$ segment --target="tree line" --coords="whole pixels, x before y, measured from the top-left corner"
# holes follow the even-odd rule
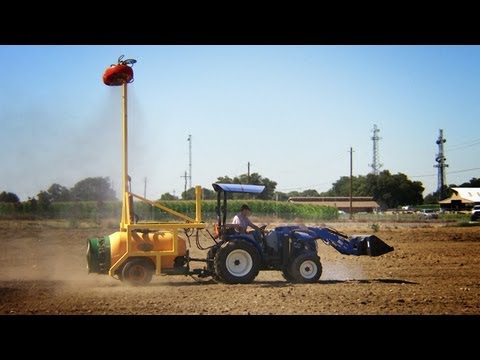
[[[376,175],[372,174],[355,176],[352,177],[352,196],[371,196],[383,208],[395,208],[406,205],[417,205],[438,203],[440,193],[434,192],[423,197],[424,188],[421,182],[411,180],[404,173],[391,174],[387,169]],[[52,203],[57,202],[86,201],[95,201],[100,202],[117,200],[111,181],[108,177],[90,177],[77,182],[71,189],[54,182],[47,190],[42,190],[34,197],[29,197],[27,201],[21,203],[18,197],[15,193],[4,191],[0,193],[0,203],[12,203],[27,209],[33,209],[48,210]],[[265,185],[265,190],[261,194],[255,195],[255,199],[287,201],[289,197],[304,196],[350,196],[350,177],[344,176],[337,180],[328,191],[319,193],[316,189],[309,189],[302,191],[281,192],[276,190],[277,182],[272,180],[257,173],[251,173],[233,177],[225,176],[218,177],[216,183],[230,183]],[[195,189],[191,188],[181,193],[181,199],[169,193],[162,194],[159,200],[193,200],[195,196]],[[451,184],[446,187],[442,193],[447,197],[451,196],[451,187],[480,187],[480,178],[473,178],[469,181],[459,185]],[[202,188],[202,199],[207,200],[212,200],[216,198],[216,194],[212,189]],[[249,194],[231,194],[232,198],[237,200],[250,199]]]
[[[440,194],[437,190],[423,197],[424,188],[422,182],[410,180],[404,173],[391,174],[389,170],[384,170],[377,175],[373,174],[353,176],[351,181],[352,185],[352,196],[357,197],[371,196],[383,209],[394,208],[407,205],[437,204],[439,200]],[[245,174],[232,178],[228,176],[217,177],[217,183],[232,183],[264,185],[265,189],[263,193],[255,196],[257,199],[286,201],[291,197],[328,197],[332,196],[345,197],[350,196],[350,177],[344,176],[337,180],[327,192],[319,192],[314,189],[307,189],[303,191],[292,191],[287,193],[276,191],[277,182],[264,177],[257,173]],[[446,198],[452,195],[451,187],[480,187],[480,178],[474,178],[459,185],[453,184],[446,186],[441,193]],[[203,199],[215,199],[215,192],[210,189],[202,188]],[[181,199],[194,199],[195,195],[194,188],[182,193]],[[161,200],[178,200],[179,198],[168,193],[161,195]],[[232,199],[248,199],[248,194],[231,194]]]
[[[0,203],[11,203],[15,204],[17,208],[23,207],[24,210],[29,211],[41,210],[44,211],[48,210],[53,202],[88,201],[95,201],[99,202],[108,201],[113,201],[117,200],[109,177],[90,177],[77,182],[71,189],[56,183],[52,184],[47,190],[43,190],[33,197],[29,197],[27,201],[21,203],[18,196],[14,193],[4,191],[0,193]]]

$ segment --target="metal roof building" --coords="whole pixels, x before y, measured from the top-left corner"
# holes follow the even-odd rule
[[[480,204],[480,188],[476,187],[455,187],[457,188],[452,188],[453,194],[450,198],[439,201],[439,203],[442,209],[455,210],[463,210],[471,208],[475,205]]]

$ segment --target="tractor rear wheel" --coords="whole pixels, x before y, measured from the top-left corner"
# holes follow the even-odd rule
[[[286,268],[282,270],[282,275],[285,280],[289,282],[294,282],[294,280],[292,276],[291,276],[289,271],[289,267]]]
[[[322,271],[322,267],[318,255],[313,253],[302,253],[295,258],[290,265],[289,274],[291,277],[293,282],[302,283],[313,283],[318,281],[321,275]]]
[[[229,241],[222,245],[215,255],[214,265],[216,274],[219,280],[223,282],[232,284],[243,283],[241,284],[251,283],[259,273],[261,259],[259,253],[255,247],[247,241],[238,239],[240,240],[235,240]]]
[[[118,276],[122,281],[134,286],[139,286],[148,284],[151,280],[154,272],[154,267],[151,261],[147,259],[136,258],[136,259],[127,260],[121,271],[121,276]]]

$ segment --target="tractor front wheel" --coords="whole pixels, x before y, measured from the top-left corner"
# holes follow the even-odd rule
[[[154,269],[152,262],[148,259],[135,259],[127,260],[121,271],[120,280],[134,286],[139,286],[148,284],[151,280],[153,275]]]
[[[322,267],[320,261],[320,259],[317,254],[309,253],[304,253],[297,256],[291,263],[289,272],[289,276],[293,282],[302,283],[313,283],[318,281],[321,275],[322,271]]]
[[[232,284],[241,283],[243,284],[252,282],[259,273],[260,263],[261,262],[259,253],[254,246],[245,240],[237,240],[228,241],[220,247],[215,255],[214,265],[216,274],[219,280],[223,282]]]

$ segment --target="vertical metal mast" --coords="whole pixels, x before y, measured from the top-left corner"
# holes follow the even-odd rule
[[[435,160],[438,164],[434,165],[434,167],[438,168],[438,178],[437,187],[438,199],[441,200],[444,198],[445,187],[446,183],[446,173],[445,169],[449,165],[445,163],[446,159],[444,151],[444,147],[443,144],[447,141],[443,136],[443,129],[440,129],[439,137],[436,142],[438,146],[438,153]]]
[[[374,125],[373,132],[373,137],[372,135],[371,139],[373,142],[373,160],[371,165],[370,163],[371,169],[372,167],[372,172],[374,175],[378,175],[380,168],[384,165],[379,162],[379,148],[378,143],[381,138],[381,137],[377,136],[380,131],[381,130],[377,128],[377,125]]]
[[[122,211],[121,228],[125,228],[123,226],[130,223],[130,214],[128,214],[128,204],[129,200],[128,189],[128,134],[127,111],[127,84],[125,81],[122,86],[122,100],[123,110],[122,119],[123,117],[122,126],[122,130],[123,138],[122,136],[123,148],[123,173],[122,190],[123,194]]]
[[[192,188],[192,135],[189,135],[187,140],[189,141],[189,177],[188,175],[189,183],[189,189]]]

